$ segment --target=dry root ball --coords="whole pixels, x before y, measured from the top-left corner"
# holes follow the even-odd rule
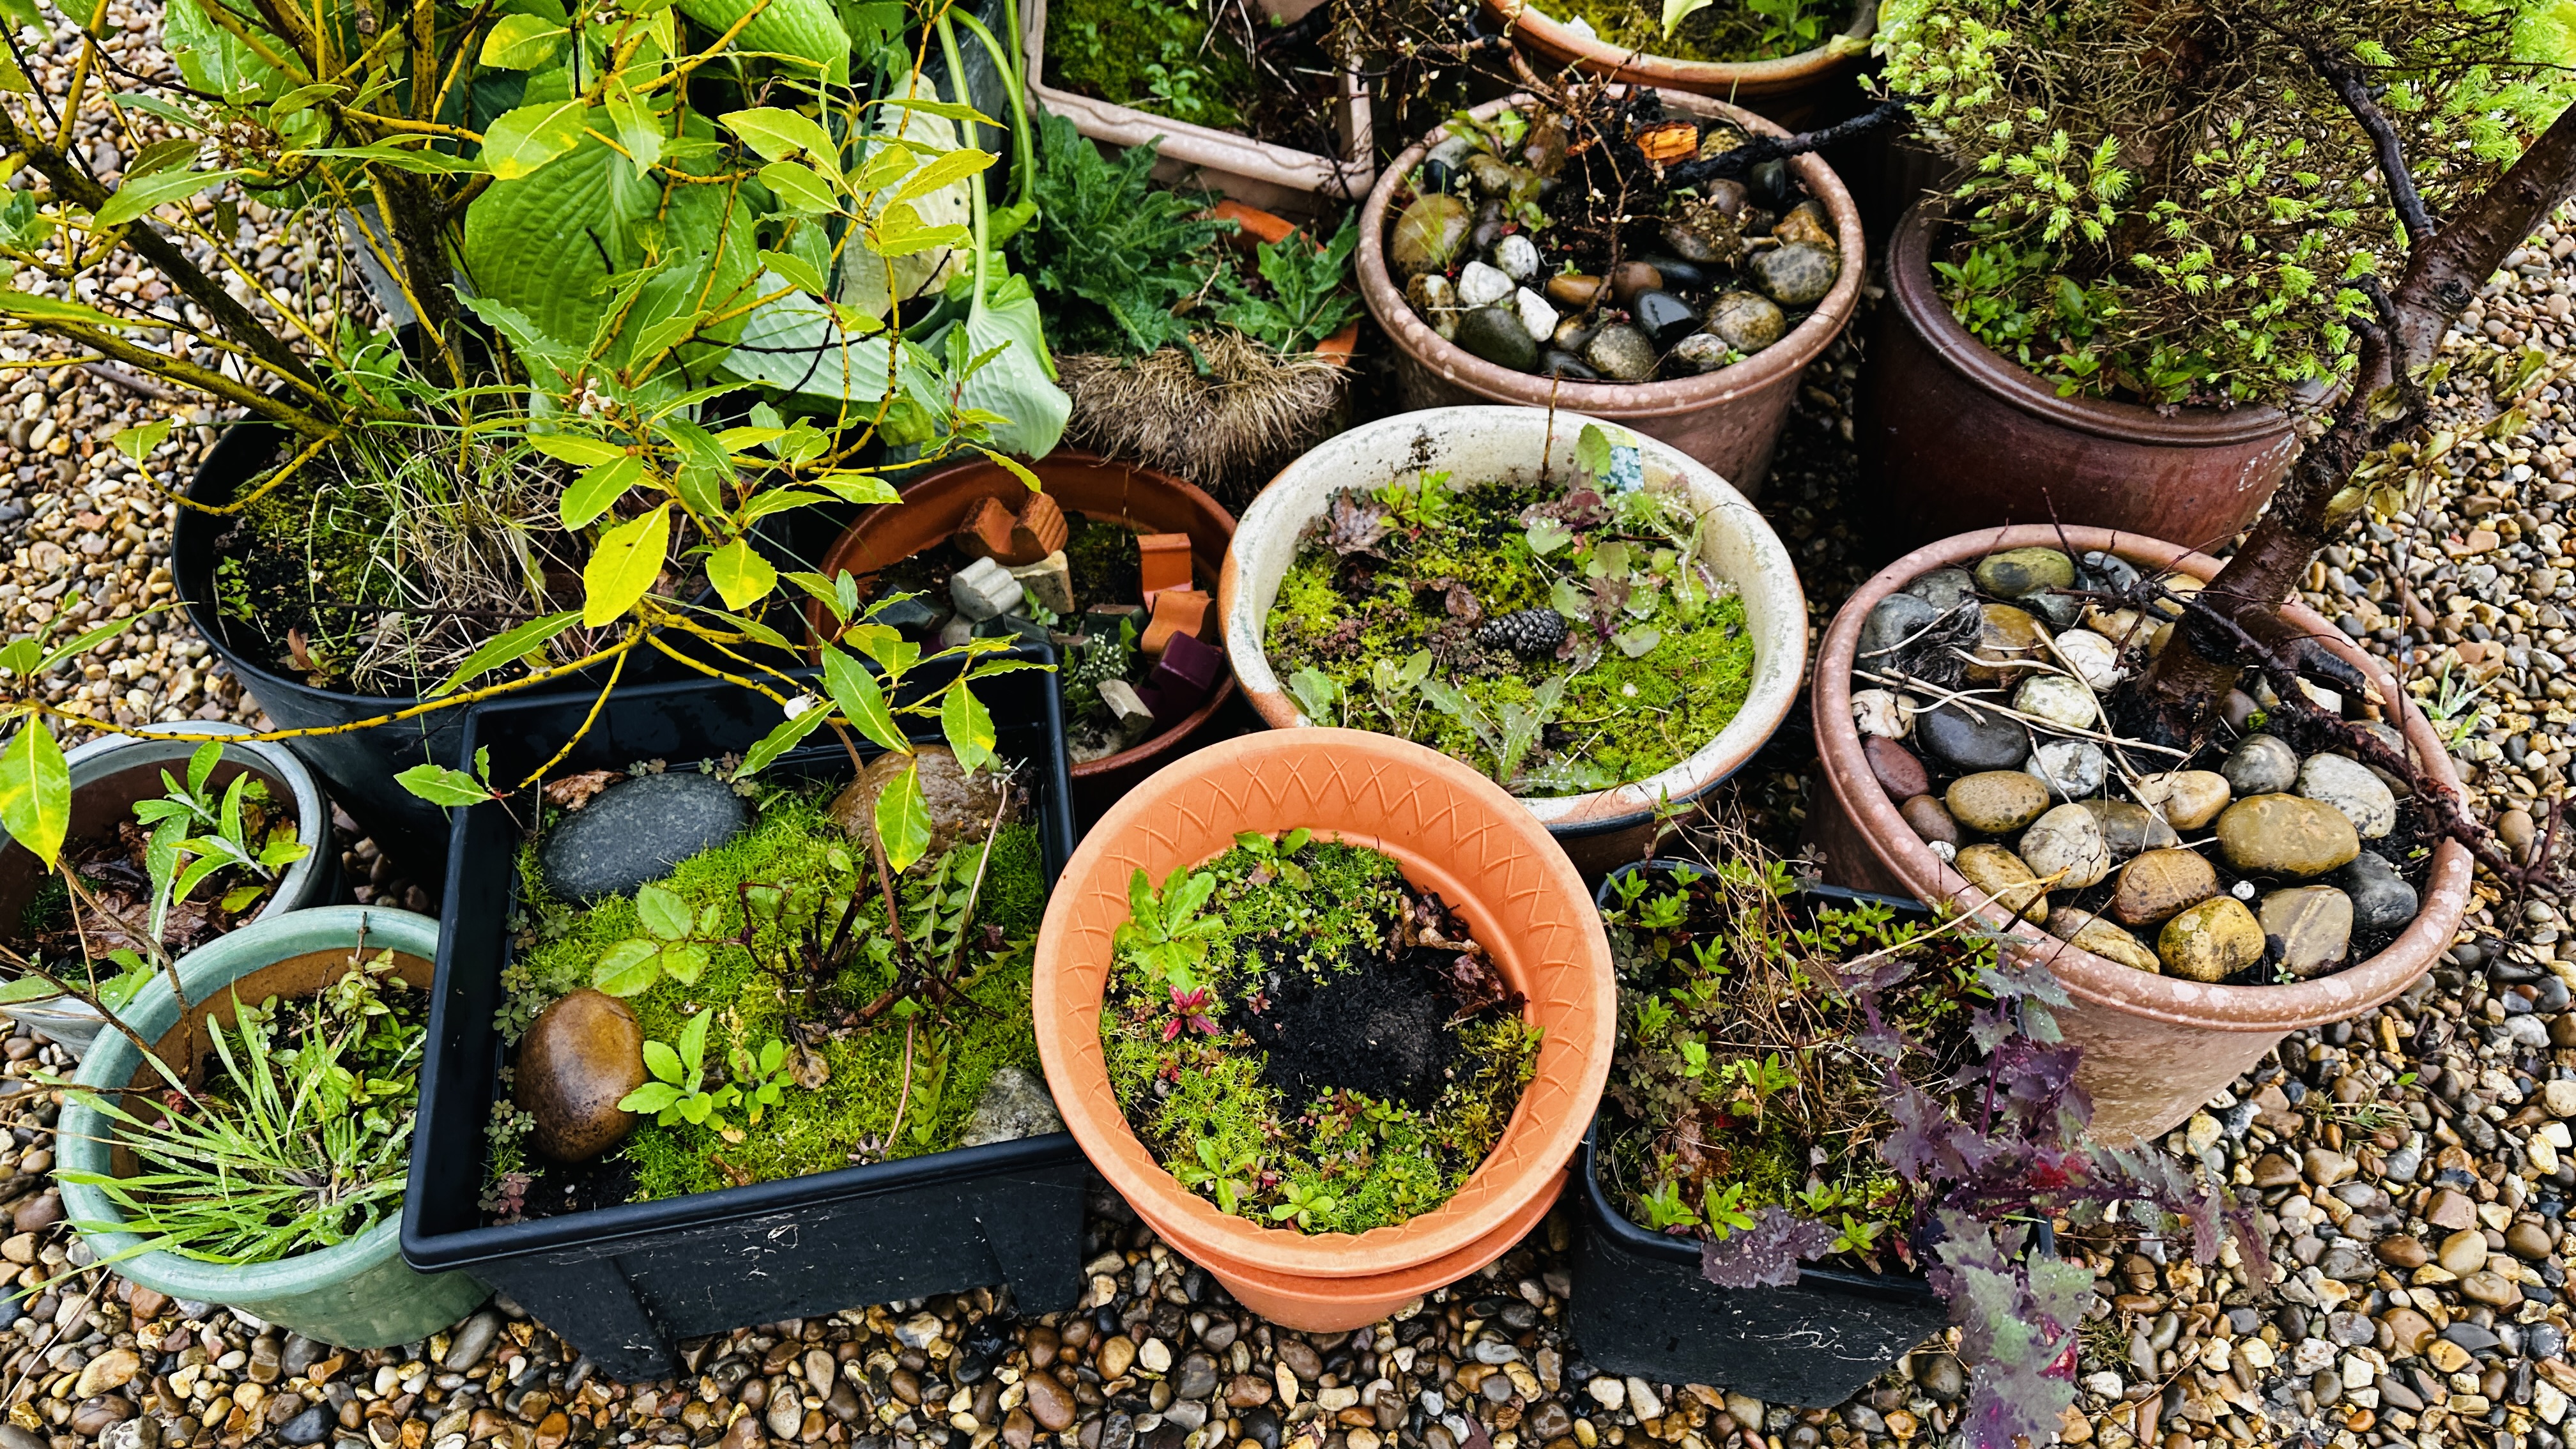
[[[1164,348],[1137,360],[1087,353],[1060,359],[1061,383],[1073,400],[1066,441],[1108,456],[1135,460],[1198,484],[1230,507],[1241,507],[1285,462],[1333,434],[1346,411],[1348,376],[1341,364],[1316,354],[1281,355],[1229,329],[1194,334],[1197,359],[1184,349]]]

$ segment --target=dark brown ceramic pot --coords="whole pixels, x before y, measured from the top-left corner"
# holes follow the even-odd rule
[[[1082,453],[1059,450],[1030,467],[1065,513],[1124,522],[1146,533],[1188,533],[1197,585],[1213,597],[1234,528],[1234,518],[1201,489],[1167,473]],[[976,503],[987,497],[1014,504],[1027,496],[1027,486],[1001,466],[979,458],[930,473],[903,488],[900,503],[872,507],[859,515],[825,555],[821,571],[827,579],[846,572],[862,578],[951,538]],[[1077,809],[1089,819],[1162,764],[1191,747],[1237,692],[1230,671],[1200,708],[1127,750],[1070,767]],[[817,605],[809,607],[809,627],[819,631],[823,622]]]
[[[1908,210],[1889,243],[1886,267],[1887,299],[1872,322],[1857,421],[1863,509],[1887,547],[1900,551],[1974,529],[2061,520],[2208,547],[2226,542],[2253,521],[2300,450],[2293,417],[2272,407],[2158,409],[2120,402],[2058,396],[2053,387],[1978,341],[1952,315],[1930,267],[1941,209],[1929,198]]]
[[[2458,843],[2438,844],[2416,919],[2381,952],[2333,974],[2282,986],[2209,985],[2142,971],[2097,957],[1989,906],[1980,913],[2039,953],[2073,1001],[2057,1015],[2066,1037],[2084,1051],[2077,1079],[2095,1104],[2094,1133],[2111,1142],[2153,1138],[2173,1128],[2249,1068],[2291,1031],[2350,1019],[2395,997],[2450,948],[2471,892],[2471,858]],[[1897,559],[1854,594],[1837,615],[1820,648],[1810,701],[1827,788],[1810,801],[1811,839],[1824,850],[1824,877],[1832,883],[1964,906],[1984,899],[1908,827],[1866,763],[1852,715],[1851,673],[1861,626],[1875,604],[1934,568],[1969,565],[1992,552],[2024,545],[2110,551],[2147,569],[2175,569],[2206,581],[2221,561],[2172,544],[2098,527],[2019,526],[1951,537]],[[2408,699],[2386,667],[2295,601],[2284,610],[2289,625],[2364,671],[2384,700]],[[2410,701],[2399,724],[2444,791],[2460,792],[2440,738]]]
[[[1380,176],[1360,215],[1356,271],[1364,301],[1395,345],[1398,399],[1407,411],[1485,402],[1562,409],[1620,425],[1667,443],[1709,468],[1749,499],[1757,497],[1804,368],[1830,346],[1856,308],[1868,259],[1859,211],[1833,170],[1812,153],[1790,159],[1799,183],[1828,210],[1839,242],[1842,268],[1830,292],[1782,338],[1741,362],[1697,377],[1634,383],[1568,381],[1516,371],[1484,360],[1444,337],[1414,312],[1388,268],[1385,240],[1403,179],[1423,161],[1437,132],[1401,154]],[[1786,135],[1781,128],[1748,111],[1684,91],[1664,91],[1663,102],[1672,115],[1729,120],[1754,135]],[[1534,102],[1520,94],[1476,107],[1478,117]]]

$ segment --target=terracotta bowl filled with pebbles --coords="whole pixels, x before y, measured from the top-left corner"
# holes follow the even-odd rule
[[[1975,909],[2046,962],[2072,999],[2059,1024],[2085,1052],[2081,1080],[2096,1104],[2095,1130],[2115,1140],[2166,1132],[2293,1030],[2348,1019],[2397,995],[2448,948],[2467,901],[2471,862],[2400,781],[2333,750],[2298,751],[2266,727],[2279,702],[2250,678],[2208,743],[2188,753],[2113,733],[2118,693],[2161,648],[2177,606],[2122,607],[2143,572],[2183,596],[2215,576],[2221,562],[2178,546],[2100,529],[2029,526],[1957,536],[1900,558],[1851,597],[1824,638],[1811,701],[1829,789],[1810,818],[1831,881]],[[2355,699],[2305,683],[2313,701],[2414,757],[2432,788],[2459,791],[2440,739],[2411,702],[2394,723],[2378,720],[2382,702],[2407,698],[2383,666],[2295,601],[2282,616],[2368,682]]]

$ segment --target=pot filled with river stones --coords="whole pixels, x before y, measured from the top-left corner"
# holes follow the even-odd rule
[[[1678,92],[1612,87],[1573,91],[1574,111],[1558,111],[1525,94],[1489,103],[1454,118],[1396,160],[1373,191],[1360,218],[1359,278],[1370,309],[1398,345],[1398,392],[1408,409],[1481,401],[1570,407],[1633,427],[1691,454],[1749,495],[1757,492],[1799,374],[1848,321],[1865,268],[1859,215],[1835,174],[1812,154],[1753,165],[1743,178],[1694,176],[1692,170],[1778,127],[1727,104]]]
[[[1809,816],[1828,880],[1969,908],[2014,933],[2070,994],[2059,1024],[2084,1053],[2081,1077],[2097,1106],[2096,1129],[2114,1138],[2154,1136],[2172,1127],[2292,1029],[2345,1019],[2397,994],[2447,948],[2467,898],[2468,854],[2439,835],[2411,784],[2334,750],[2296,750],[2279,730],[2280,702],[2250,672],[2201,747],[2187,751],[2116,733],[2121,697],[2169,640],[2181,606],[2221,565],[2186,549],[2098,529],[2025,527],[1965,534],[1905,556],[1852,596],[1826,636],[1812,697],[1828,787]],[[2303,605],[2289,605],[2284,620],[2360,671],[2372,688],[2351,698],[2302,682],[2316,703],[2422,762],[2434,788],[2457,791],[2438,737],[2411,703],[2397,721],[2378,719],[2382,701],[2405,698],[2393,678]],[[2159,603],[2132,607],[2142,574],[2161,583]]]

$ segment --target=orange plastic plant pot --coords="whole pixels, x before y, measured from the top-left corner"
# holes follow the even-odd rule
[[[1294,1328],[1328,1332],[1371,1321],[1502,1256],[1554,1202],[1605,1084],[1616,1031],[1615,984],[1606,938],[1577,870],[1527,808],[1467,765],[1395,737],[1328,727],[1238,737],[1191,754],[1144,780],[1102,818],[1069,860],[1050,899],[1037,947],[1033,1004],[1042,1061],[1055,1102],[1091,1162],[1164,1239],[1265,1315]],[[1496,1148],[1450,1201],[1405,1223],[1360,1234],[1305,1234],[1223,1214],[1209,1200],[1183,1189],[1132,1134],[1107,1077],[1098,1031],[1115,929],[1129,916],[1128,881],[1139,868],[1155,880],[1223,854],[1242,830],[1274,834],[1297,828],[1387,853],[1417,887],[1434,891],[1461,913],[1543,1032],[1534,1074]]]

